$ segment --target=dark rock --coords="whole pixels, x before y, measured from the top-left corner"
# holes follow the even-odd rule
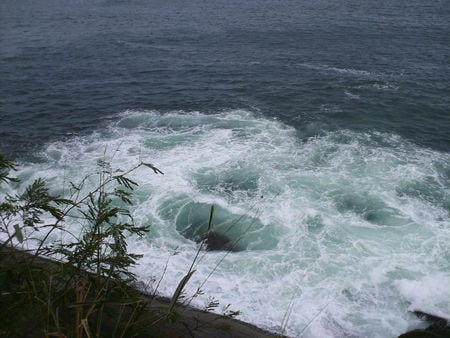
[[[416,329],[403,334],[398,337],[399,338],[450,338],[450,328],[448,320],[444,318],[434,315],[420,311],[412,311],[415,315],[421,319],[431,323],[426,329]]]
[[[209,231],[203,236],[202,236],[198,242],[202,242],[203,241],[206,246],[206,250],[211,251],[237,251],[231,240],[226,236],[218,233],[214,231]]]
[[[421,319],[425,320],[432,323],[432,325],[430,326],[437,327],[445,327],[449,324],[447,320],[441,317],[427,313],[420,311],[413,311],[414,314]]]

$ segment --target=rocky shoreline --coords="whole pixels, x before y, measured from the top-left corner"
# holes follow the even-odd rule
[[[171,299],[147,294],[138,291],[137,287],[131,287],[131,292],[138,295],[138,299],[145,305],[139,315],[137,325],[133,324],[137,329],[133,331],[132,337],[137,338],[159,337],[164,338],[189,337],[208,338],[212,337],[216,338],[285,337],[282,335],[269,332],[250,324],[225,316],[183,305],[178,303],[171,310]],[[50,274],[64,271],[69,275],[74,268],[65,263],[42,257],[33,257],[25,251],[4,248],[0,253],[0,268],[4,272],[8,270],[21,270],[21,266],[27,265],[27,268],[46,272]],[[21,337],[53,337],[52,333],[44,333],[36,317],[36,313],[30,308],[24,310],[21,321],[22,323],[20,331]],[[101,329],[101,337],[114,337],[117,324],[116,317],[103,318]],[[17,305],[13,305],[15,298],[0,297],[0,303],[3,315]],[[9,331],[6,317],[0,321],[0,337],[14,337],[15,333]],[[9,283],[5,280],[0,280],[0,290],[2,295],[8,295],[7,286],[2,284]],[[124,316],[128,316],[134,309],[125,310]],[[62,332],[58,332],[57,337],[66,337]],[[36,283],[45,283],[45,277],[42,281],[35,279]],[[176,313],[176,318],[171,318],[171,313]],[[53,287],[65,287],[62,285],[54,285]],[[95,295],[87,295],[88,299]],[[92,275],[87,272],[86,276]],[[43,300],[46,295],[42,295]],[[95,326],[95,322],[90,323]],[[47,275],[43,272],[42,276]]]
[[[171,322],[166,320],[161,320],[154,326],[156,337],[173,337],[220,338],[277,337],[286,337],[282,335],[266,331],[251,324],[230,318],[224,318],[217,314],[200,310],[190,307],[184,307],[180,305],[179,310],[181,315],[179,320],[175,322]],[[149,300],[149,304],[143,317],[143,319],[151,321],[155,318],[160,318],[166,314],[169,306],[170,300],[166,298],[156,297]]]
[[[146,329],[134,331],[133,337],[139,338],[156,337],[167,338],[185,337],[208,338],[244,338],[287,337],[279,333],[270,332],[256,326],[233,318],[198,309],[180,304],[175,305],[175,311],[171,310],[171,299],[139,292],[139,297],[145,305],[139,317],[139,325]],[[412,338],[423,337],[446,338],[450,337],[450,328],[448,320],[435,315],[419,311],[412,312],[429,325],[424,329],[415,329],[400,335],[399,338]],[[55,271],[67,268],[67,264],[45,258],[39,257],[34,260],[32,264],[49,271]],[[2,252],[2,264],[10,260],[19,261],[27,261],[29,254],[19,250],[8,250]],[[102,336],[113,336],[113,329],[117,323],[112,319],[102,324]],[[24,337],[37,337],[43,334],[36,325],[31,325],[22,331]],[[7,328],[0,325],[0,336],[9,337]],[[26,318],[24,320],[34,324],[31,312],[30,319]],[[171,311],[176,313],[176,318],[170,318]],[[134,286],[134,290],[139,289]]]

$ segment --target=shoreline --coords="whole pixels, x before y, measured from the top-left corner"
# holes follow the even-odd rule
[[[226,338],[267,337],[276,337],[289,338],[281,334],[273,333],[249,323],[233,318],[225,318],[219,314],[205,311],[189,306],[185,307],[179,304],[175,307],[181,311],[180,319],[174,323],[162,320],[154,327],[162,333],[161,337],[171,337]],[[143,316],[146,320],[167,315],[170,300],[169,298],[157,296],[153,297],[145,294],[142,295],[150,301]]]
[[[268,331],[252,324],[222,315],[187,306],[177,302],[174,308],[176,316],[172,321],[169,317],[170,298],[149,294],[141,291],[137,285],[129,285],[123,282],[118,282],[133,292],[145,305],[136,323],[143,328],[137,330],[133,337],[138,338],[159,337],[164,338],[168,337],[225,338],[241,338],[274,337],[289,338],[286,336]],[[0,268],[16,269],[20,266],[26,265],[30,268],[36,268],[49,274],[62,272],[63,276],[69,277],[71,272],[77,269],[67,263],[40,256],[33,257],[31,253],[18,249],[4,248],[0,253]],[[28,327],[22,331],[23,337],[37,337],[41,329],[34,317],[35,313],[29,312],[24,320]],[[111,316],[102,327],[102,336],[113,336],[116,321]],[[0,326],[0,336],[8,335],[8,328]],[[98,278],[89,272],[80,271],[84,274]],[[43,281],[35,280],[38,284]]]
[[[272,337],[289,338],[286,335],[269,331],[238,319],[199,309],[189,305],[184,305],[178,302],[174,306],[175,311],[170,313],[171,298],[149,294],[139,289],[138,285],[129,285],[125,283],[124,286],[135,293],[140,300],[145,304],[136,323],[141,329],[136,330],[132,337],[138,338],[159,337],[164,338],[169,337],[174,338],[178,337],[215,338],[265,338]],[[23,264],[30,264],[29,267],[34,267],[50,273],[63,272],[64,276],[69,276],[71,272],[77,269],[66,263],[37,255],[34,260],[30,253],[17,249],[4,248],[0,254],[0,265],[11,266],[10,263]],[[412,329],[399,335],[398,338],[429,337],[445,338],[450,335],[450,324],[447,319],[417,310],[412,312],[428,325],[421,329]],[[102,327],[102,336],[111,336],[112,330],[117,323],[111,316]],[[33,325],[23,331],[23,337],[36,337],[36,333],[41,331],[40,326]],[[24,320],[37,325],[33,318],[34,314],[30,312]],[[9,332],[0,326],[0,336]],[[81,271],[87,275],[94,276],[89,272]],[[14,269],[20,267],[15,264]]]

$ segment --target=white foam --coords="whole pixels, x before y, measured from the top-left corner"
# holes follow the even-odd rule
[[[360,95],[354,94],[346,90],[344,91],[345,95],[346,95],[351,99],[359,100],[360,99]]]
[[[160,294],[170,296],[190,265],[199,245],[178,233],[176,225],[180,210],[189,203],[216,204],[225,214],[236,219],[236,227],[246,228],[252,221],[247,250],[232,253],[210,252],[203,255],[187,288],[187,295],[193,295],[201,285],[206,295],[193,298],[193,303],[201,308],[212,294],[220,303],[242,311],[241,319],[274,330],[280,330],[285,323],[286,334],[297,336],[301,333],[309,337],[369,336],[374,337],[396,336],[418,322],[408,311],[411,303],[448,315],[449,297],[439,299],[434,293],[438,281],[449,281],[448,251],[450,220],[445,204],[450,195],[450,181],[437,166],[449,167],[450,155],[417,147],[395,135],[376,133],[357,133],[350,131],[329,132],[302,142],[297,139],[295,129],[275,120],[270,120],[240,109],[209,115],[198,112],[175,112],[164,114],[153,111],[126,111],[110,128],[87,137],[49,144],[43,152],[46,163],[28,165],[18,173],[26,182],[43,175],[55,189],[70,179],[80,178],[94,170],[96,161],[106,155],[116,167],[131,167],[140,160],[151,162],[166,174],[161,177],[140,169],[133,177],[140,183],[132,212],[137,223],[152,225],[151,234],[144,240],[130,237],[131,247],[145,254],[136,270],[142,281],[159,280],[169,257],[168,267],[159,289]],[[427,292],[425,297],[414,299],[415,281]],[[436,187],[435,191],[426,191],[427,182]],[[180,254],[171,257],[176,247]],[[289,312],[289,321],[283,321]]]
[[[450,321],[450,304],[448,300],[450,299],[450,275],[442,273],[436,273],[438,274],[428,275],[416,280],[403,279],[396,281],[395,285],[397,286],[401,294],[409,304],[408,310],[412,311],[419,311],[440,317]]]
[[[319,64],[303,63],[302,66],[306,68],[325,71],[332,72],[340,73],[342,74],[362,77],[373,77],[380,76],[380,74],[372,73],[368,71],[350,68],[343,68],[331,66],[324,64]]]
[[[398,85],[394,85],[389,83],[377,83],[373,84],[373,87],[379,90],[392,91],[396,91],[400,88]]]

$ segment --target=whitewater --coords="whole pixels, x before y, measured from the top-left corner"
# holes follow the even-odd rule
[[[274,332],[282,332],[293,337],[393,337],[424,324],[409,311],[418,310],[450,319],[450,154],[419,146],[396,134],[369,130],[360,132],[344,129],[329,131],[318,130],[314,122],[297,129],[281,121],[247,109],[229,109],[206,114],[199,111],[183,111],[127,110],[107,125],[87,135],[69,135],[65,138],[47,143],[37,155],[41,160],[21,163],[17,175],[22,182],[18,190],[42,176],[54,193],[64,194],[69,181],[78,182],[85,176],[98,170],[97,161],[105,158],[115,168],[129,169],[141,161],[150,162],[165,173],[161,177],[141,168],[130,177],[139,183],[131,209],[136,225],[150,225],[149,235],[143,238],[129,237],[131,251],[144,254],[134,271],[151,292],[158,284],[158,294],[170,297],[188,269],[199,247],[198,239],[206,232],[211,205],[215,207],[212,229],[235,243],[234,251],[202,251],[196,270],[186,288],[186,297],[195,295],[199,287],[203,292],[192,299],[192,305],[202,308],[214,298],[220,302],[217,312],[228,305],[242,313],[238,318]],[[71,224],[71,231],[75,231],[81,225]]]

